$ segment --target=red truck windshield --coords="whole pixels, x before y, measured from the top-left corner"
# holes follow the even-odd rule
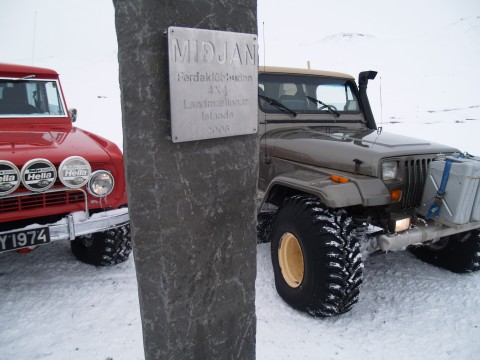
[[[65,107],[59,92],[59,87],[57,82],[53,80],[37,80],[31,79],[27,80],[19,79],[0,79],[0,117],[22,117],[26,116],[31,117],[51,117],[66,116],[65,111]]]

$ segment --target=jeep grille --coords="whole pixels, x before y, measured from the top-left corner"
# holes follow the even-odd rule
[[[20,194],[17,196],[12,196],[4,198],[0,198],[0,213],[15,212],[17,211],[28,210],[58,206],[66,206],[77,203],[85,202],[85,194],[81,191],[54,191],[56,192],[38,193],[28,193]]]
[[[429,165],[433,158],[429,157],[428,158],[418,159],[409,159],[404,161],[404,192],[402,200],[402,208],[414,208],[420,205],[423,189],[428,171]]]

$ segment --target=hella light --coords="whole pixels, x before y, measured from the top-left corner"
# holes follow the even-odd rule
[[[99,170],[92,173],[90,180],[88,184],[88,190],[91,194],[95,196],[102,197],[109,195],[112,191],[114,186],[114,179],[111,173],[107,171],[103,170]]]
[[[55,167],[49,160],[43,159],[32,159],[25,164],[22,168],[21,173],[21,180],[24,186],[28,189],[32,191],[39,192],[47,190],[54,185],[57,177],[57,172]]]
[[[72,156],[67,158],[60,164],[58,173],[61,181],[65,186],[72,188],[79,188],[86,184],[90,178],[91,170],[90,164],[84,158],[77,156]]]
[[[384,162],[382,165],[382,178],[384,181],[395,180],[397,177],[398,167],[397,162]]]
[[[0,196],[9,194],[15,191],[19,186],[21,182],[21,178],[20,172],[16,166],[12,163],[8,161],[2,160],[4,161],[0,161]]]

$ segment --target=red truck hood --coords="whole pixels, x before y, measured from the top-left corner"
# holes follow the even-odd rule
[[[26,162],[34,158],[44,158],[49,160],[56,165],[69,156],[81,156],[87,159],[90,163],[101,162],[110,162],[110,157],[94,139],[86,133],[80,129],[74,127],[66,129],[52,129],[48,130],[38,129],[16,131],[12,130],[0,130],[0,160],[9,160],[18,166],[22,166]]]

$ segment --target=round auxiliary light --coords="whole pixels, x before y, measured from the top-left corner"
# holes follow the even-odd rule
[[[48,189],[53,186],[56,180],[57,174],[55,166],[49,161],[45,159],[32,159],[25,164],[22,168],[21,173],[21,179],[24,186],[28,189],[32,191],[39,192],[44,191]]]
[[[0,196],[6,195],[13,192],[17,189],[20,184],[20,172],[16,166],[12,163],[8,161],[0,161]]]
[[[112,192],[114,185],[114,179],[111,173],[105,170],[99,170],[92,173],[90,180],[88,184],[88,191],[93,195],[99,197],[104,197],[108,195]]]
[[[88,161],[82,157],[78,156],[71,156],[62,161],[59,167],[58,173],[59,178],[63,185],[70,188],[79,188],[85,185],[89,180],[91,173],[91,167]]]

